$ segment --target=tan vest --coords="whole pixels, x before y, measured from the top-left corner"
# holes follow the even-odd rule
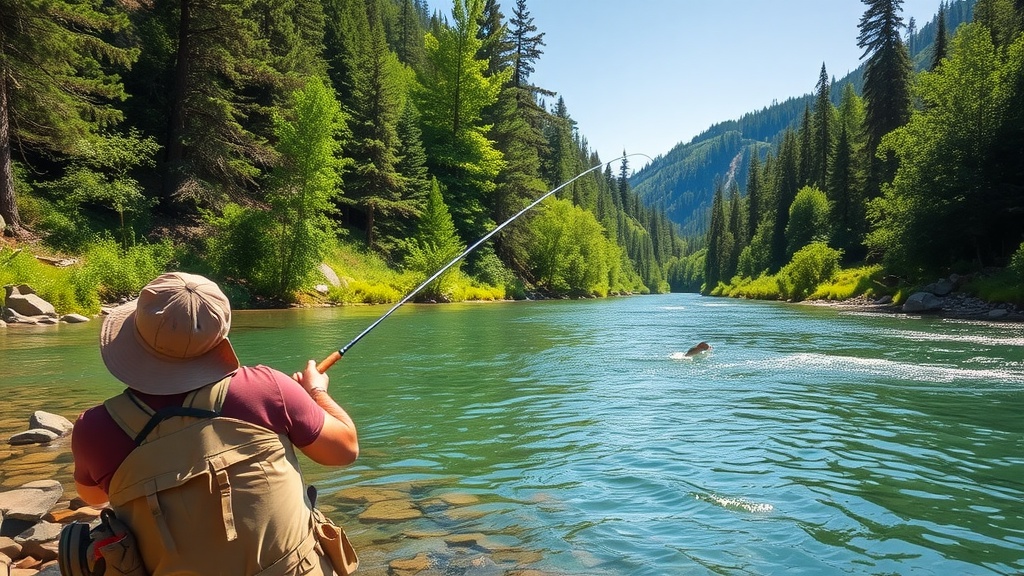
[[[112,476],[109,492],[110,502],[117,515],[135,533],[146,569],[152,576],[203,574],[279,576],[332,574],[313,537],[310,503],[306,497],[296,455],[288,438],[253,423],[219,416],[230,378],[190,393],[181,406],[155,413],[127,391],[104,402],[107,411],[137,445]]]

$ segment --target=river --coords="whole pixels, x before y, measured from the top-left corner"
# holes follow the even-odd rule
[[[331,393],[347,408],[359,427],[362,453],[355,466],[332,470],[302,462],[332,516],[343,523],[363,556],[360,573],[441,575],[892,574],[1024,574],[1024,326],[859,312],[837,308],[721,299],[675,294],[598,300],[404,306],[368,335],[331,369]],[[100,322],[81,325],[0,330],[1,391],[5,398],[0,433],[11,434],[37,408],[71,417],[118,390],[95,351]],[[243,363],[268,365],[290,372],[344,344],[386,310],[378,307],[236,312],[231,338]],[[403,501],[409,520],[375,521],[365,515],[375,492]],[[692,361],[678,356],[701,339],[713,345],[713,352]],[[0,486],[10,488],[26,476],[11,477],[0,462]],[[61,454],[55,474],[67,482],[71,460]]]

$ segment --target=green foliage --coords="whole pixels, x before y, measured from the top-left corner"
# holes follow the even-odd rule
[[[115,301],[121,298],[130,298],[136,296],[145,285],[167,269],[174,256],[173,248],[168,240],[155,244],[138,244],[125,249],[112,239],[107,238],[98,241],[89,246],[83,257],[85,263],[82,273],[82,281],[87,285],[96,284],[99,296],[103,302]]]
[[[91,314],[99,311],[100,303],[94,286],[85,286],[78,277],[78,267],[70,268],[58,268],[40,261],[26,250],[13,250],[6,247],[0,247],[0,288],[9,284],[27,284],[43,299],[53,304],[58,313],[80,313]],[[6,293],[0,289],[0,301]]]
[[[378,253],[367,250],[364,244],[351,242],[337,242],[332,246],[324,261],[339,274],[342,286],[338,287],[331,287],[328,296],[329,301],[341,304],[376,304],[396,302],[414,286],[418,283],[418,279],[410,272],[401,273],[393,269]]]
[[[737,275],[748,278],[757,278],[769,270],[771,263],[771,239],[772,225],[769,220],[765,220],[759,225],[755,234],[750,243],[741,250],[739,257]]]
[[[343,303],[376,304],[383,304],[397,302],[402,296],[401,292],[390,286],[358,280],[354,280],[341,287],[332,287],[327,296],[332,302]]]
[[[456,232],[454,223],[443,198],[439,183],[433,180],[426,207],[421,217],[417,237],[407,245],[406,268],[425,279],[436,272],[465,250]],[[417,296],[421,299],[448,300],[452,298],[453,280],[461,267],[462,261],[456,263],[427,286]]]
[[[794,254],[802,247],[813,242],[827,242],[830,236],[829,203],[825,193],[815,187],[805,186],[797,194],[789,210],[789,218],[786,228],[787,254]]]
[[[874,226],[866,241],[873,250],[884,255],[886,264],[897,272],[914,277],[920,274],[939,271],[952,262],[983,257],[1009,256],[988,248],[1007,244],[1007,240],[1024,231],[1018,212],[1024,208],[1024,198],[1012,173],[1005,170],[1013,154],[1003,160],[995,153],[1003,144],[997,136],[1020,107],[1019,95],[1013,95],[1024,66],[1024,36],[1012,46],[1007,61],[1001,63],[988,31],[978,23],[962,26],[953,40],[950,55],[936,71],[922,74],[916,87],[926,106],[915,114],[909,123],[883,139],[881,151],[894,153],[900,164],[892,184],[884,187],[882,197],[872,202],[868,210]],[[1021,138],[1020,127],[1006,133],[1004,139]]]
[[[130,175],[137,167],[151,167],[155,165],[154,156],[159,148],[153,138],[142,136],[133,129],[126,136],[112,134],[83,144],[77,155],[70,163],[66,174],[58,180],[38,183],[35,189],[47,193],[53,200],[53,209],[41,219],[40,228],[47,233],[46,241],[50,246],[69,251],[79,251],[96,238],[99,231],[109,227],[102,219],[102,215],[96,208],[108,210],[116,214],[119,240],[123,249],[135,243],[135,226],[147,219],[153,202],[144,195],[141,185]]]
[[[809,299],[820,299],[838,301],[849,299],[861,295],[873,298],[877,293],[880,285],[878,281],[884,270],[880,264],[849,269],[840,270],[832,281],[822,283],[810,294]]]
[[[1024,283],[1024,243],[1023,241],[1011,257],[1009,268],[1016,277],[1017,281]]]
[[[782,294],[786,297],[795,301],[803,300],[813,293],[819,284],[832,280],[839,269],[841,253],[822,242],[814,242],[802,248],[794,254],[792,259],[777,275]]]
[[[739,298],[766,300],[778,300],[784,298],[777,275],[763,274],[754,278],[734,278],[732,283],[727,286],[723,285],[718,295]]]
[[[272,216],[269,212],[243,207],[236,204],[227,204],[220,215],[207,214],[206,221],[213,231],[207,242],[206,255],[214,276],[244,285],[254,293],[264,295],[273,293],[276,277],[273,266],[277,246],[272,235],[275,228]]]
[[[165,241],[155,244],[138,244],[124,249],[112,238],[105,238],[88,246],[79,264],[62,268],[42,263],[27,251],[15,251],[5,248],[0,249],[0,286],[8,284],[28,284],[44,299],[53,304],[58,313],[72,313],[93,314],[99,312],[101,302],[115,302],[121,298],[135,297],[143,286],[165,270],[174,257],[170,243]]]
[[[592,213],[574,205],[568,200],[555,199],[544,204],[530,223],[531,233],[527,239],[526,251],[530,262],[531,271],[539,284],[555,294],[605,296],[610,292],[609,277],[611,263],[619,258],[618,248],[605,237],[603,229]]]
[[[700,292],[703,281],[704,262],[706,251],[700,250],[688,256],[674,259],[668,263],[666,275],[671,292]]]
[[[1011,269],[1004,269],[992,274],[975,276],[964,286],[963,290],[989,302],[996,302],[1013,303],[1019,305],[1024,305],[1024,284],[1015,270]]]

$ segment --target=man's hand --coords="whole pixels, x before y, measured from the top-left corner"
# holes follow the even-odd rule
[[[309,360],[305,368],[302,372],[295,372],[292,377],[311,395],[316,389],[327,391],[329,384],[329,377],[317,371],[315,360]]]

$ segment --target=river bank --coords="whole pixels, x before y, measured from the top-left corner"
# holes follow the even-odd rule
[[[896,304],[889,298],[875,300],[862,295],[842,301],[822,300],[807,300],[797,304],[812,306],[824,306],[856,311],[895,314],[906,314],[918,316],[929,315],[944,318],[963,320],[1024,323],[1024,309],[1013,304],[988,302],[964,293],[953,293],[938,299],[933,309],[908,311],[904,304]]]

